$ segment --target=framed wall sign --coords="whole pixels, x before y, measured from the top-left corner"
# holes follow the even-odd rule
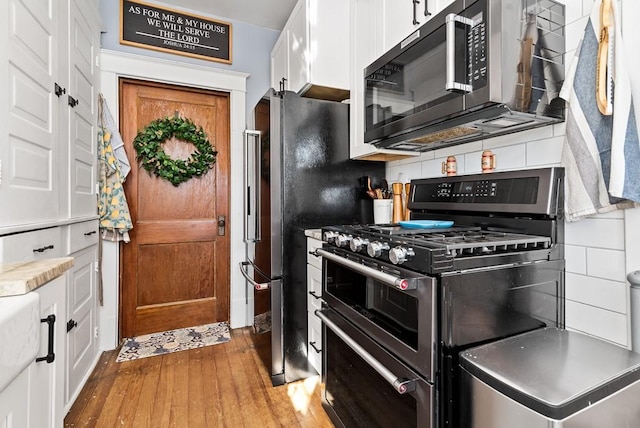
[[[145,2],[128,0],[120,0],[120,43],[133,46],[230,64],[232,60],[232,27],[231,23],[210,19],[176,10],[156,6]]]

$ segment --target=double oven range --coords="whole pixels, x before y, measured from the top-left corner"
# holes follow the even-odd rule
[[[323,309],[316,312],[323,322],[323,406],[336,426],[355,427],[458,427],[460,414],[466,410],[460,383],[459,351],[545,326],[564,327],[563,168],[544,168],[486,174],[413,180],[408,205],[411,211],[411,221],[403,225],[349,225],[322,228],[325,245],[315,253],[323,259]],[[423,220],[454,222],[448,228],[427,228],[435,223]]]

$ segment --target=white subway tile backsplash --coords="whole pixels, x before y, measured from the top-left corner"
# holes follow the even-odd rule
[[[623,314],[627,314],[627,287],[625,283],[576,274],[567,272],[565,277],[566,293],[566,298],[572,301],[599,307],[605,309]]]
[[[565,249],[566,271],[578,274],[586,274],[586,248],[582,246],[565,245]]]
[[[621,314],[601,308],[567,300],[565,305],[566,315],[566,324],[567,328],[575,330],[604,339],[625,347],[628,346],[628,336],[627,319],[626,315]]]
[[[446,157],[450,155],[454,155],[456,156],[461,154],[468,153],[473,151],[482,150],[483,145],[481,141],[475,141],[473,142],[467,143],[435,150],[434,152],[435,158]]]
[[[595,277],[608,279],[610,280],[624,282],[626,277],[625,266],[625,254],[623,250],[611,250],[595,248],[586,248],[587,260],[587,275]]]
[[[531,141],[544,139],[554,137],[553,128],[550,126],[545,126],[543,127],[506,135],[491,138],[483,141],[483,149],[486,150],[494,150],[493,149]]]
[[[522,169],[526,167],[526,144],[519,144],[492,149],[491,150],[496,156],[496,171],[501,171],[518,169]],[[481,157],[478,157],[478,165],[481,161]]]
[[[571,23],[567,24],[565,28],[566,30],[565,45],[566,51],[571,51],[577,49],[579,43],[582,38],[588,21],[588,17],[584,17]],[[569,66],[574,56],[564,58],[567,62],[566,65]]]
[[[623,223],[621,219],[586,218],[575,222],[566,223],[565,230],[565,243],[568,244],[589,247],[620,250],[624,250],[624,236]]]
[[[441,168],[442,166],[442,158],[436,158],[438,159],[429,160],[422,162],[422,177],[426,178],[435,177],[439,177],[443,176]]]
[[[560,163],[564,142],[564,136],[529,142],[526,145],[526,163],[528,167],[535,167],[545,165],[551,165]]]

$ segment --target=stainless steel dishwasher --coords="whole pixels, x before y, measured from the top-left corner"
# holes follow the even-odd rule
[[[552,328],[545,328],[467,350],[459,354],[462,373],[461,401],[468,403],[463,412],[461,426],[472,428],[511,428],[517,424],[518,428],[573,428],[640,427],[640,355],[604,341],[580,333]]]

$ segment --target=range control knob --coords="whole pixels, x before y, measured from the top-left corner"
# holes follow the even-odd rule
[[[389,259],[393,264],[398,265],[403,263],[410,257],[415,255],[415,254],[412,248],[408,248],[400,246],[397,246],[389,251]]]
[[[344,234],[340,234],[335,238],[335,242],[338,247],[347,247],[352,238],[352,236],[350,235]]]
[[[367,252],[370,257],[375,257],[373,258],[379,257],[382,253],[382,251],[387,250],[391,247],[386,243],[382,243],[378,241],[370,242],[367,246]]]
[[[362,250],[367,246],[369,242],[368,239],[363,238],[359,237],[356,237],[351,240],[350,244],[350,249],[355,252],[358,252]]]
[[[325,231],[323,236],[323,240],[329,243],[334,243],[335,240],[339,233],[335,231]]]

